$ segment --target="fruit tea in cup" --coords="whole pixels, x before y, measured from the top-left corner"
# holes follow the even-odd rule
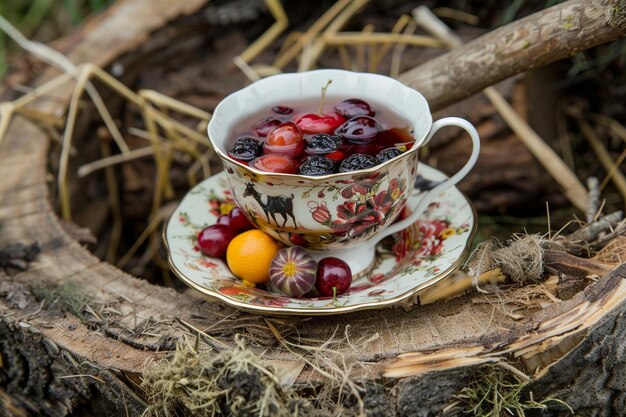
[[[415,141],[409,130],[409,123],[391,112],[380,107],[373,107],[367,102],[358,98],[339,99],[335,98],[325,100],[325,105],[320,105],[320,100],[295,101],[274,106],[237,122],[233,135],[227,146],[229,156],[245,165],[251,166],[262,171],[317,176],[348,172],[375,167],[409,150]]]
[[[477,132],[471,124],[459,118],[445,118],[434,122],[427,102],[419,92],[391,78],[376,74],[357,73],[340,70],[318,70],[302,73],[281,74],[262,79],[226,97],[216,108],[208,127],[209,140],[224,164],[229,189],[236,203],[255,226],[286,246],[303,246],[318,261],[330,255],[346,261],[355,276],[367,270],[374,262],[376,245],[380,240],[413,224],[421,215],[429,200],[465,177],[476,162],[480,145]],[[396,222],[414,188],[417,172],[419,148],[427,144],[436,132],[444,126],[455,126],[465,129],[472,141],[473,149],[467,164],[447,180],[437,186],[408,208],[410,215]],[[339,146],[353,146],[332,163],[332,173],[325,174],[331,165],[324,159],[317,159],[310,171],[301,169],[314,154],[317,147],[334,146],[335,139],[331,137],[314,138],[318,134],[342,137]],[[356,155],[366,155],[374,159],[385,147],[396,148],[386,161],[363,168],[358,159],[353,167],[345,161]],[[389,142],[381,141],[383,149],[372,149],[377,135],[393,128],[399,128],[398,134]],[[340,102],[354,100],[346,104],[362,107],[365,114],[342,116]],[[328,85],[328,80],[332,80],[326,103],[320,110],[320,89]],[[235,141],[243,136],[251,136],[237,151]],[[355,117],[373,118],[353,123]],[[255,141],[260,145],[253,149],[248,146]],[[321,158],[329,158],[330,153],[321,153]],[[363,100],[367,106],[360,106],[356,100]],[[364,153],[355,152],[354,148],[365,149]],[[323,126],[322,132],[315,131],[316,126]]]

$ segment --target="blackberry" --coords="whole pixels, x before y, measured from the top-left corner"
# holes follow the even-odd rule
[[[336,151],[342,144],[342,140],[339,136],[326,134],[318,134],[307,140],[306,152],[313,154],[327,154]]]
[[[370,168],[376,165],[375,159],[371,155],[361,154],[353,154],[342,161],[339,167],[339,172],[347,172]]]
[[[375,157],[377,164],[381,164],[393,158],[394,158],[402,153],[398,148],[393,147],[382,150]]]
[[[299,173],[302,175],[317,176],[331,174],[333,173],[334,163],[331,159],[321,156],[310,156],[304,160],[299,169]]]
[[[263,147],[261,142],[256,138],[247,136],[243,136],[236,140],[232,149],[229,153],[232,157],[241,160],[245,161],[249,161],[263,154]]]

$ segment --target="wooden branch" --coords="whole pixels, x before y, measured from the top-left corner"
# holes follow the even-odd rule
[[[471,95],[489,86],[514,75],[567,57],[584,50],[626,36],[626,2],[622,0],[571,0],[509,24],[404,73],[398,79],[419,91],[425,96],[433,110],[437,110]]]

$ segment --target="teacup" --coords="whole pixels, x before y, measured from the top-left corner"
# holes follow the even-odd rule
[[[470,123],[460,118],[448,117],[434,122],[426,100],[421,94],[396,80],[382,75],[336,70],[318,70],[307,72],[275,75],[256,82],[230,95],[219,103],[208,126],[208,135],[215,151],[221,158],[225,168],[231,193],[237,203],[254,224],[269,235],[286,245],[298,245],[307,248],[315,258],[320,259],[328,256],[339,257],[349,264],[354,275],[365,272],[374,260],[376,244],[383,238],[404,229],[416,221],[430,199],[458,182],[468,174],[477,160],[480,146],[478,133]],[[317,176],[265,172],[237,161],[228,155],[227,147],[238,123],[263,110],[279,104],[320,97],[320,90],[329,80],[333,81],[325,97],[328,101],[358,98],[369,102],[373,107],[389,111],[406,121],[415,142],[409,150],[394,158],[372,168],[349,172]],[[473,148],[469,160],[456,174],[423,195],[417,206],[408,208],[411,214],[402,220],[394,222],[404,207],[416,180],[419,149],[428,143],[434,134],[443,126],[457,126],[468,132]]]

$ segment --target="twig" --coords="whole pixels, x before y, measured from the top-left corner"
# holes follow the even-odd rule
[[[269,45],[288,27],[289,21],[280,0],[263,0],[275,21],[272,26],[243,51],[239,56],[243,61],[248,63],[264,50]]]
[[[620,171],[615,168],[620,166],[615,164],[610,155],[588,122],[583,117],[579,117],[578,120],[579,126],[583,135],[587,140],[592,149],[607,172],[615,186],[621,194],[623,202],[626,208],[626,176]]]
[[[274,63],[274,67],[281,69],[285,67],[290,62],[302,51],[303,47],[311,42],[317,34],[327,26],[346,6],[350,4],[352,0],[338,0],[318,19],[314,22],[308,30],[298,38],[292,46],[283,53],[278,56]]]
[[[431,37],[416,35],[381,33],[346,32],[337,33],[335,34],[323,35],[319,38],[324,44],[333,46],[341,44],[348,45],[380,44],[385,45],[402,44],[416,46],[421,46],[437,48],[445,48],[446,44],[439,40]]]
[[[332,21],[325,30],[323,34],[325,36],[335,34],[345,26],[349,20],[367,4],[370,0],[354,0]],[[314,42],[308,55],[308,59],[301,59],[298,71],[304,71],[312,68],[317,62],[317,61],[326,48],[326,43],[320,40]]]
[[[502,117],[548,172],[562,187],[565,195],[575,207],[584,212],[587,208],[588,195],[585,188],[576,176],[558,156],[522,118],[496,89],[492,87],[487,87],[483,91]],[[413,15],[417,23],[425,29],[454,48],[460,47],[461,43],[460,37],[453,32],[425,6],[421,6],[413,10]]]
[[[120,154],[109,156],[81,166],[78,170],[78,176],[81,178],[85,177],[95,171],[104,168],[114,165],[130,161],[152,155],[154,152],[153,146],[146,146],[146,147],[135,149],[125,154]],[[171,145],[162,145],[166,147]]]
[[[587,184],[589,191],[589,196],[588,207],[586,211],[586,220],[588,224],[594,221],[596,216],[599,211],[600,199],[600,189],[598,179],[592,176],[587,179]]]
[[[105,169],[105,176],[111,210],[113,220],[105,260],[113,265],[117,253],[122,231],[123,221],[118,183],[115,172],[110,164]],[[101,141],[101,151],[105,158],[111,156],[111,152],[110,143],[106,141]]]
[[[407,44],[400,43],[396,44],[392,55],[390,73],[391,78],[397,78],[400,73],[401,62],[403,53],[405,51]],[[403,33],[405,35],[413,35],[413,34],[417,28],[416,22],[412,19],[407,25]]]

